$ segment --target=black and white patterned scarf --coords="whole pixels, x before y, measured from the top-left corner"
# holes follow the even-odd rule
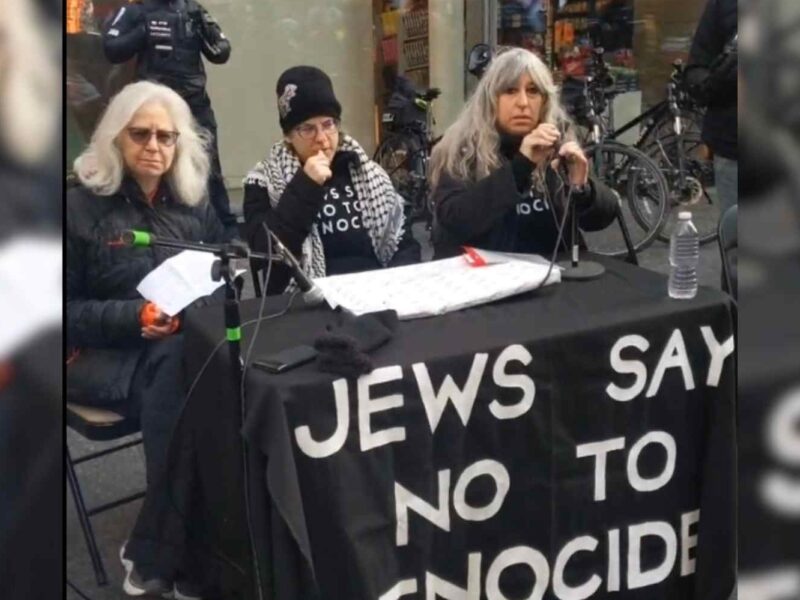
[[[351,177],[358,197],[363,205],[362,222],[369,235],[376,256],[381,265],[386,266],[395,254],[404,231],[405,218],[402,198],[395,190],[386,172],[369,158],[361,146],[350,135],[342,135],[337,152],[352,152],[356,157],[349,165]],[[267,158],[259,162],[244,178],[244,185],[257,185],[267,189],[272,207],[276,207],[288,184],[301,166],[299,159],[283,140],[273,145]],[[326,277],[326,267],[324,251],[317,224],[315,222],[302,247],[301,265],[305,273],[312,278]],[[293,280],[287,290],[295,288]]]

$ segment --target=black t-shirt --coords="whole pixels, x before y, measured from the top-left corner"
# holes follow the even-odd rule
[[[558,230],[552,203],[555,199],[549,198],[544,185],[531,186],[531,174],[534,166],[520,155],[516,160],[521,162],[513,163],[515,183],[519,194],[519,201],[508,212],[504,219],[506,231],[511,232],[510,251],[522,253],[531,253],[549,257],[556,243]],[[521,137],[501,134],[500,152],[508,159],[514,161],[514,157],[518,155]]]
[[[371,240],[362,220],[363,202],[358,197],[350,175],[347,157],[340,158],[338,154],[332,164],[333,178],[326,183],[324,200],[320,210],[315,219],[326,256],[327,274],[332,275],[378,268],[380,265],[375,255]]]
[[[550,256],[557,240],[557,227],[551,202],[546,198],[547,194],[542,190],[531,188],[527,194],[523,194],[511,213],[516,231],[516,239],[514,245],[514,252],[541,254],[546,257]]]

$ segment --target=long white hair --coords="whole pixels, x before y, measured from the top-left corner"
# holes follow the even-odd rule
[[[60,74],[55,45],[51,43],[42,15],[30,0],[5,0],[3,7],[3,19],[0,30],[3,41],[0,51],[0,79],[2,83],[0,90],[0,138],[12,157],[26,164],[39,163],[55,144],[61,97]]]
[[[112,99],[98,123],[88,146],[74,162],[74,169],[82,184],[99,195],[105,196],[114,194],[119,190],[125,169],[122,155],[117,145],[117,139],[139,109],[146,104],[158,103],[168,111],[179,134],[176,145],[175,156],[171,167],[165,176],[178,200],[184,204],[192,206],[201,202],[206,195],[210,161],[208,151],[210,134],[196,123],[187,104],[175,91],[163,85],[147,81],[140,81],[126,86]]]
[[[501,52],[494,58],[456,121],[448,128],[440,141],[434,147],[431,159],[431,186],[436,187],[442,172],[460,181],[476,181],[485,177],[501,165],[502,158],[499,152],[500,138],[496,125],[498,96],[507,88],[516,86],[521,75],[527,73],[543,96],[540,121],[566,126],[569,120],[560,102],[557,89],[547,66],[533,53],[522,48],[512,48]]]

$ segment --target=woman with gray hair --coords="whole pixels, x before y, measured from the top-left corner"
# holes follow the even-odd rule
[[[500,251],[550,255],[555,248],[563,208],[557,198],[568,186],[578,212],[578,225],[587,231],[606,228],[615,217],[616,199],[606,186],[589,176],[588,161],[578,144],[568,134],[568,119],[559,101],[557,89],[545,64],[532,52],[518,47],[501,53],[494,58],[462,112],[433,150],[431,163],[434,215],[433,241],[436,259],[457,254],[461,245]],[[568,182],[558,174],[557,161],[566,161]],[[570,247],[569,227],[565,227],[563,249]]]
[[[120,555],[126,573],[123,588],[128,595],[151,594],[202,597],[196,590],[200,575],[190,572],[183,521],[174,511],[167,485],[166,459],[171,433],[185,400],[182,369],[182,339],[179,316],[170,317],[140,296],[136,288],[147,274],[177,251],[158,248],[115,247],[114,241],[124,229],[141,229],[166,238],[212,243],[225,241],[222,226],[207,200],[206,186],[209,164],[206,133],[197,126],[185,101],[170,88],[147,81],[127,85],[110,103],[85,150],[74,162],[80,184],[68,192],[66,217],[67,243],[66,297],[67,303],[67,344],[70,351],[67,370],[67,399],[78,404],[101,406],[140,420],[147,464],[147,494],[135,526]]]

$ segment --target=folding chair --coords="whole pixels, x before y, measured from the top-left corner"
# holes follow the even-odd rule
[[[91,508],[86,507],[75,469],[77,465],[141,444],[143,439],[139,438],[73,459],[68,446],[66,448],[66,463],[68,482],[74,499],[80,522],[92,562],[98,586],[107,585],[107,576],[90,521],[90,517],[133,501],[146,495],[143,491]],[[141,429],[138,420],[124,417],[112,411],[67,402],[66,418],[67,426],[88,440],[108,442],[138,433]]]

